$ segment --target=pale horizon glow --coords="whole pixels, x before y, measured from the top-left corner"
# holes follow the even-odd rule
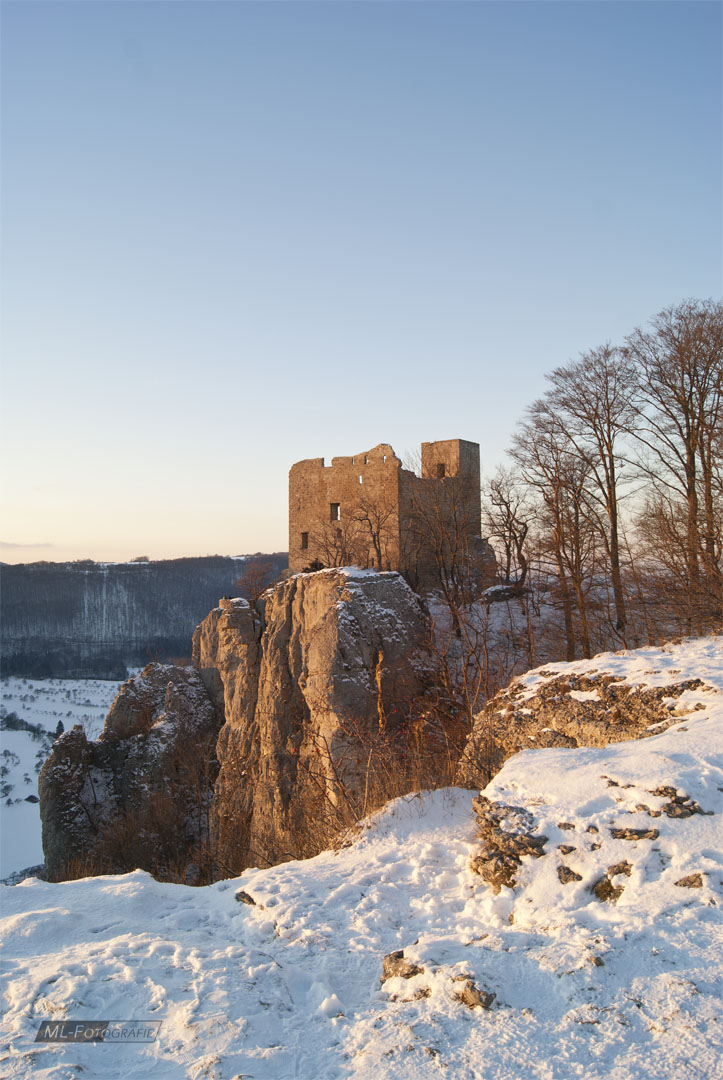
[[[388,441],[402,459],[425,441],[459,437],[479,442],[485,474],[501,462],[524,408],[544,390],[544,373],[609,340],[617,342],[664,307],[690,297],[718,297],[723,289],[721,5],[707,0],[480,3],[152,2],[6,2],[2,4],[2,515],[0,561],[151,558],[286,550],[288,468],[298,459],[352,455]]]

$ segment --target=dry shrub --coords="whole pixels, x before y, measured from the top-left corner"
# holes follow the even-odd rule
[[[468,733],[467,721],[443,719],[422,701],[412,703],[406,717],[396,716],[372,728],[367,721],[342,720],[339,733],[331,740],[318,734],[299,756],[298,766],[301,791],[295,813],[296,857],[309,857],[335,844],[349,828],[393,799],[407,794],[452,785],[457,762]]]

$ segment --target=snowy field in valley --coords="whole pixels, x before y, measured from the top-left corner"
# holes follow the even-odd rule
[[[58,679],[36,680],[11,677],[0,680],[0,718],[12,714],[31,725],[43,728],[44,736],[25,730],[0,730],[0,880],[15,872],[43,863],[40,822],[37,800],[37,782],[40,769],[51,748],[59,720],[67,731],[81,723],[89,737],[96,737],[102,731],[105,716],[122,683],[97,680],[64,680]]]
[[[348,845],[305,862],[292,862],[199,889],[156,882],[143,872],[56,885],[32,879],[3,889],[4,1014],[0,1072],[10,1078],[141,1077],[199,1080],[425,1080],[434,1076],[483,1080],[711,1080],[721,1076],[720,1011],[723,861],[720,819],[723,785],[723,646],[719,638],[656,650],[601,657],[574,665],[657,686],[699,677],[703,682],[675,701],[679,722],[652,738],[595,749],[528,751],[511,759],[485,791],[487,799],[526,811],[502,814],[503,831],[520,827],[546,839],[542,858],[523,857],[515,885],[497,893],[469,868],[478,846],[472,792],[450,789],[397,800],[357,830]],[[129,1045],[34,1043],[42,1019],[160,1020],[157,1042]],[[402,949],[411,975],[380,982],[384,955]],[[491,1005],[472,1007],[457,998],[469,981]]]

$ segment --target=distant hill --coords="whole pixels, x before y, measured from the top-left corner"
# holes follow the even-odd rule
[[[251,565],[257,570],[267,564],[269,580],[281,573],[288,565],[287,553],[235,557],[215,556],[123,563],[70,562],[64,563],[0,564],[0,637],[3,675],[17,675],[30,678],[59,677],[124,679],[127,668],[143,665],[152,659],[165,660],[190,655],[192,630],[224,595],[239,595],[235,583]]]

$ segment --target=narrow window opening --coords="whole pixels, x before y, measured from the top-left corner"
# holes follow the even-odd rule
[[[436,470],[437,468],[437,478],[444,478],[446,473],[446,468],[444,463],[437,463]]]
[[[340,503],[330,503],[330,521],[340,521]]]
[[[368,462],[368,458],[365,454],[364,459],[364,464],[367,464]]]
[[[337,540],[341,541],[342,537],[342,530],[338,527],[336,531],[336,536]]]
[[[309,536],[308,532],[301,532],[301,543],[300,545],[302,550],[307,550],[309,545],[308,544]]]
[[[387,457],[386,455],[383,455],[383,463],[386,463]]]
[[[363,477],[360,473],[359,478],[359,484],[361,485],[363,482]]]

